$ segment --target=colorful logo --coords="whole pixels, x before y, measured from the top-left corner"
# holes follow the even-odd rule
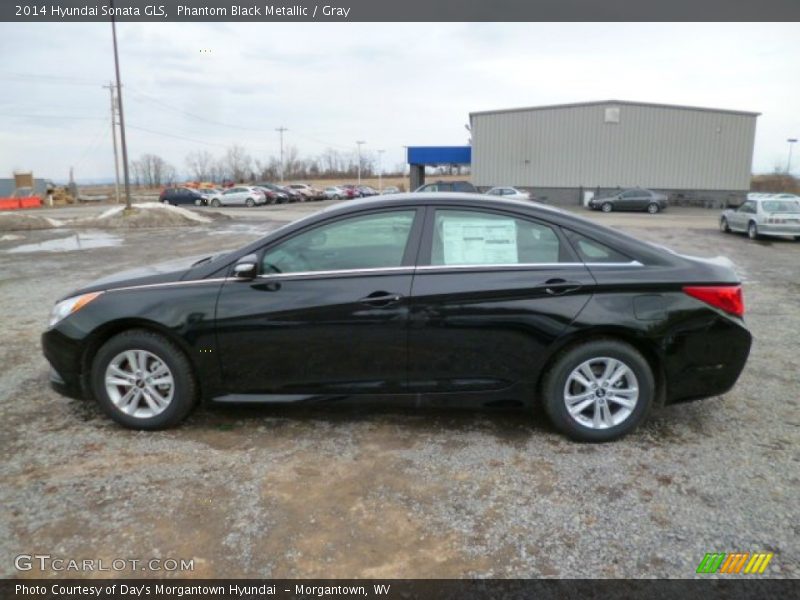
[[[773,557],[773,553],[706,553],[696,570],[697,573],[706,574],[718,573],[727,574],[762,574]]]

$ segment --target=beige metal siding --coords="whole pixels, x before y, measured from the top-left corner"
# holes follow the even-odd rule
[[[749,190],[756,121],[755,115],[669,107],[608,103],[590,105],[477,114],[472,114],[472,179],[477,186],[512,185],[543,187],[625,187],[640,186],[660,189]],[[619,123],[605,123],[605,107],[620,107]]]

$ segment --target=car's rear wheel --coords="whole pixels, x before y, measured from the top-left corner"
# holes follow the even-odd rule
[[[246,206],[249,208],[253,207],[254,205],[254,200],[251,198],[247,198],[245,202]]]
[[[202,199],[198,199],[200,198],[194,200],[196,201],[194,202],[196,206],[201,206],[203,203]]]
[[[759,235],[756,223],[753,221],[751,221],[748,226],[748,237],[753,240],[757,240],[759,237]]]
[[[608,213],[612,211],[613,210],[613,206],[611,203],[607,202],[602,204],[601,208],[602,212]]]
[[[123,332],[113,337],[104,344],[96,354],[92,363],[91,378],[92,391],[102,409],[113,419],[126,427],[138,429],[161,429],[175,425],[184,419],[195,404],[197,387],[187,358],[178,346],[159,334],[145,330],[138,329]]]
[[[220,202],[219,200],[215,198],[216,199],[212,199],[210,204],[211,204],[212,207],[220,207]]]
[[[647,208],[647,212],[651,214],[657,214],[660,210],[660,206],[656,203],[650,203]]]
[[[724,233],[730,233],[731,231],[727,219],[723,216],[720,221],[720,230]]]
[[[549,370],[542,387],[544,407],[555,427],[573,439],[588,442],[604,442],[619,438],[629,433],[645,419],[653,403],[655,384],[651,368],[643,356],[627,343],[608,339],[587,342],[574,347],[561,354]]]

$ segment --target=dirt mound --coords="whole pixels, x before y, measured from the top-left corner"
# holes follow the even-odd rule
[[[202,214],[179,207],[152,202],[134,204],[130,211],[126,211],[124,206],[117,206],[107,210],[98,216],[73,220],[68,225],[72,227],[112,228],[139,228],[162,227],[196,226],[210,223],[215,220],[226,220],[230,217],[217,213],[208,213]]]
[[[32,230],[56,228],[62,226],[63,222],[58,220],[37,215],[21,214],[16,214],[12,212],[4,213],[0,213],[0,231]]]

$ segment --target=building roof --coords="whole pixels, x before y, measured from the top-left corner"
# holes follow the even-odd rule
[[[734,114],[757,117],[762,113],[727,109],[723,109],[680,105],[675,105],[641,102],[618,100],[609,100],[585,102],[514,108],[470,112],[470,118],[474,116],[504,113],[515,112],[524,112],[542,110],[573,108],[592,106],[602,106],[611,104],[616,105],[623,105],[640,106],[654,108],[678,109],[685,110]]]

